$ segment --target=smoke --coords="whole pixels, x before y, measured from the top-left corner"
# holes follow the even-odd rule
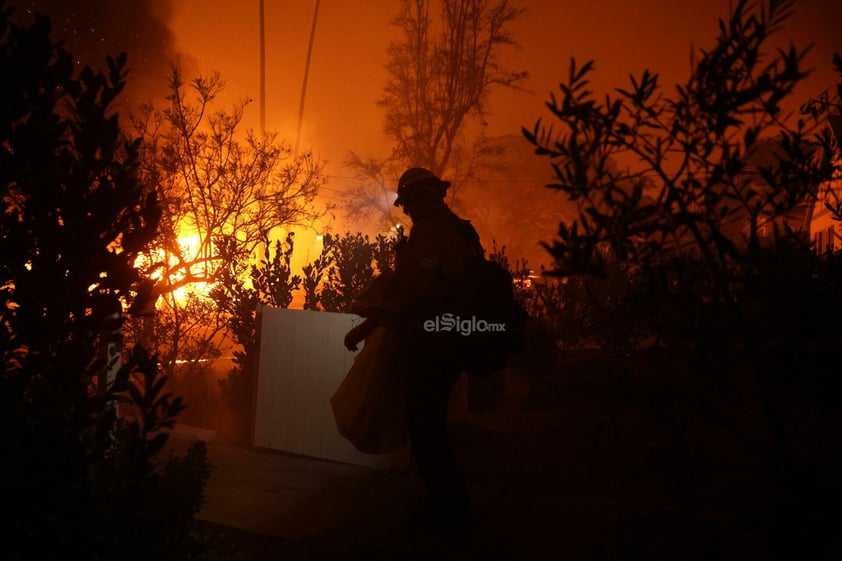
[[[174,46],[174,37],[168,25],[172,8],[172,0],[21,0],[17,5],[16,15],[17,19],[24,19],[38,13],[51,17],[53,41],[63,41],[65,48],[72,53],[79,67],[88,64],[97,68],[106,68],[106,55],[115,56],[123,52],[128,54],[129,79],[122,102],[134,107],[160,95],[165,90],[169,69],[179,58]]]

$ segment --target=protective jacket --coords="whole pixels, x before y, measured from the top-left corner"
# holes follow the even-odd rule
[[[469,221],[459,218],[446,204],[412,215],[413,225],[408,239],[398,250],[394,272],[384,284],[379,300],[379,305],[372,308],[369,316],[382,326],[404,332],[411,328],[408,324],[424,320],[423,315],[433,312],[445,302],[462,273],[466,258],[483,256],[484,252],[477,233]]]

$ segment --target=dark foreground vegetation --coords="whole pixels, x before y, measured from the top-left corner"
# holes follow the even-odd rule
[[[579,217],[560,226],[556,239],[546,246],[557,264],[551,274],[566,278],[580,297],[568,302],[603,349],[624,357],[594,385],[613,406],[605,412],[606,426],[629,470],[656,484],[668,499],[636,522],[642,530],[662,532],[664,524],[679,532],[701,530],[709,544],[681,557],[830,558],[839,554],[839,528],[833,510],[842,496],[839,477],[842,382],[835,367],[842,345],[842,276],[837,227],[831,245],[810,236],[812,213],[829,212],[835,224],[839,219],[839,147],[824,117],[839,113],[841,86],[831,102],[805,102],[800,119],[787,118],[793,89],[806,75],[801,66],[804,51],[794,47],[773,52],[769,43],[797,5],[793,2],[737,2],[730,19],[721,22],[716,45],[697,54],[688,80],[671,90],[662,89],[657,74],[646,70],[612,96],[597,98],[587,89],[592,63],[572,64],[559,96],[547,103],[556,120],[549,129],[540,122],[524,133],[539,155],[551,158],[558,182],[551,186],[579,202]],[[632,545],[642,552],[654,545],[645,539]],[[724,535],[714,530],[717,523],[728,529]],[[842,73],[842,58],[833,61]]]
[[[126,57],[108,60],[108,71],[77,70],[69,53],[51,42],[49,20],[40,18],[28,28],[12,24],[6,4],[0,2],[0,73],[3,77],[0,128],[0,256],[0,348],[4,365],[0,381],[0,493],[4,515],[2,555],[4,559],[187,559],[196,546],[186,529],[202,504],[204,486],[211,472],[203,444],[196,444],[182,457],[158,457],[183,403],[166,392],[154,358],[140,347],[124,351],[120,337],[122,310],[144,304],[136,299],[140,278],[133,263],[156,233],[160,212],[155,195],[137,181],[137,144],[125,139],[110,106],[124,86]],[[116,415],[121,402],[132,405],[139,415],[130,421]]]

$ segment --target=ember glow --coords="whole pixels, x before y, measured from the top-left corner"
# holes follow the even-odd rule
[[[202,248],[202,246],[198,232],[191,231],[187,228],[181,227],[179,233],[178,241],[181,257],[188,261],[192,261],[198,258]],[[191,294],[203,298],[207,296],[212,287],[208,282],[194,282],[176,289],[172,294],[173,298],[179,303],[183,303]],[[210,271],[207,270],[207,264],[202,264],[192,268],[191,273],[201,278],[209,276]],[[177,283],[182,278],[171,278],[170,283]],[[184,274],[178,275],[183,278]]]
[[[181,261],[191,261],[195,259],[201,250],[200,238],[198,233],[186,227],[180,227],[177,240],[179,248],[179,256],[162,250],[156,250],[147,255],[139,255],[135,262],[135,267],[149,271],[149,278],[157,282],[168,276],[166,284],[176,285],[185,278],[186,272],[178,266]],[[189,295],[194,294],[202,298],[206,297],[212,287],[208,282],[192,282],[175,290],[171,294],[175,301],[181,304],[185,302]],[[190,272],[199,278],[207,276],[207,271],[195,266]],[[160,309],[165,303],[159,299],[155,306]]]

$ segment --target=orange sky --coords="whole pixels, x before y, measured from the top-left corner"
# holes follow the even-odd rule
[[[685,78],[692,44],[698,47],[712,46],[718,18],[728,12],[729,0],[678,2],[671,0],[599,0],[581,1],[533,0],[522,3],[528,10],[513,30],[520,46],[505,55],[510,67],[529,71],[528,92],[499,92],[492,97],[489,134],[517,133],[522,125],[531,126],[543,112],[543,104],[565,73],[571,56],[581,60],[596,59],[596,86],[603,88],[626,85],[628,73],[650,68],[661,73],[665,86]],[[328,161],[330,175],[342,175],[339,165],[348,149],[385,156],[388,146],[381,134],[382,117],[375,104],[384,83],[385,50],[393,29],[388,24],[397,4],[396,0],[321,0],[305,104],[301,143]],[[174,3],[170,24],[177,47],[200,71],[219,70],[228,83],[227,92],[233,97],[255,99],[246,116],[249,125],[258,128],[259,71],[258,0],[246,0],[234,3],[217,0],[180,0]],[[314,1],[265,0],[266,40],[267,127],[294,139]],[[795,38],[798,44],[816,43],[807,64],[817,70],[800,92],[806,97],[836,83],[830,59],[834,51],[842,52],[842,2],[827,0],[803,0],[779,39]]]
[[[719,17],[725,17],[733,0],[511,0],[511,4],[526,6],[527,12],[511,29],[521,47],[503,53],[510,69],[529,71],[528,92],[498,91],[492,95],[487,133],[491,135],[518,134],[522,126],[531,127],[544,112],[543,104],[567,71],[570,57],[596,60],[595,85],[602,90],[627,85],[627,75],[648,68],[660,73],[666,87],[686,78],[691,47],[713,46]],[[20,10],[40,10],[52,15],[55,32],[65,37],[71,52],[101,67],[103,54],[129,50],[131,104],[155,91],[164,92],[168,64],[180,54],[186,73],[220,71],[227,82],[228,100],[247,98],[256,100],[246,113],[246,126],[259,127],[259,0],[74,0],[19,0]],[[380,156],[388,154],[388,141],[382,137],[382,114],[375,105],[385,83],[384,66],[387,44],[396,31],[388,23],[398,8],[398,0],[321,0],[302,128],[301,148],[310,148],[328,163],[327,173],[339,180],[343,175],[341,163],[349,150]],[[267,126],[294,142],[307,47],[315,0],[265,0],[267,96]],[[796,94],[800,99],[816,94],[838,81],[831,64],[832,52],[842,52],[842,0],[799,0],[795,14],[778,37],[783,43],[794,38],[799,45],[816,44],[806,63],[816,71]]]

